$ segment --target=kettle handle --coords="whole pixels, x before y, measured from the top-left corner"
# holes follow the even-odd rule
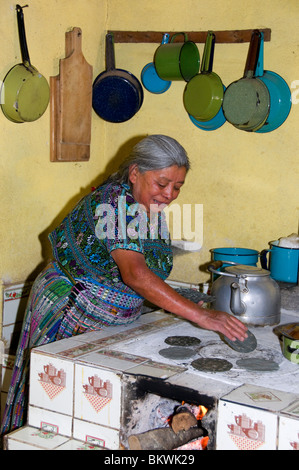
[[[238,275],[234,274],[227,273],[222,271],[220,272],[217,270],[223,266],[223,262],[219,260],[216,261],[213,261],[212,263],[208,265],[207,269],[211,272],[218,275],[232,277],[239,277]],[[228,261],[224,261],[226,265],[227,264],[233,265],[237,265],[239,264],[234,262]]]

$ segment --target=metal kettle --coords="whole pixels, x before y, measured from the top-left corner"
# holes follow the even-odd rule
[[[241,265],[236,263],[224,261],[230,266],[225,266],[221,272],[217,270],[222,267],[222,261],[215,261],[207,267],[209,271],[219,276],[213,283],[211,293],[214,298],[212,302],[212,309],[219,310],[235,315],[242,321],[247,324],[258,326],[273,325],[280,322],[280,311],[281,299],[279,286],[270,276],[270,271],[255,266]]]

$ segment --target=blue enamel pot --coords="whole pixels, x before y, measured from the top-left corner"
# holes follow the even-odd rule
[[[250,266],[257,266],[259,258],[259,253],[257,250],[244,248],[234,247],[222,247],[218,248],[212,249],[210,251],[212,254],[212,261],[222,261],[222,267],[216,270],[222,272],[224,268],[230,265],[230,263],[233,263]],[[213,274],[213,281],[217,279],[217,275]]]
[[[261,36],[259,54],[255,75],[257,77],[266,85],[270,95],[270,109],[269,114],[263,126],[255,132],[262,133],[270,132],[281,126],[287,118],[291,109],[291,92],[285,80],[279,75],[271,71],[264,70],[264,37],[262,32]]]
[[[211,250],[213,262],[218,260],[223,261],[225,267],[225,261],[232,262],[239,264],[253,266],[257,266],[258,261],[259,257],[259,252],[256,250],[244,248],[234,247],[222,247],[216,248]]]

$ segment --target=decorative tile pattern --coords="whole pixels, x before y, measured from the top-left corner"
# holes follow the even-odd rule
[[[89,445],[104,447],[111,450],[115,450],[119,449],[120,445],[119,440],[119,430],[114,429],[81,420],[77,419],[74,419],[74,425],[73,438],[84,442]]]
[[[31,355],[30,380],[30,385],[29,404],[38,407],[64,414],[72,416],[73,412],[73,389],[74,367],[74,363],[54,356],[50,357],[33,351]]]
[[[283,410],[298,399],[298,395],[293,393],[289,393],[282,391],[250,384],[245,384],[235,389],[228,394],[222,397],[222,399],[241,404],[247,405],[277,413]]]
[[[67,442],[68,438],[57,434],[28,426],[25,426],[9,434],[7,438],[7,450],[52,450],[63,443]]]
[[[276,446],[278,419],[276,415],[260,409],[220,400],[218,408],[217,433],[216,436],[216,446],[217,450],[276,450]]]
[[[230,375],[224,376],[195,373],[186,363],[162,360],[158,352],[164,344],[164,337],[183,332],[192,336],[198,334],[203,342],[213,340],[217,333],[200,330],[168,314],[157,312],[140,317],[134,324],[107,328],[48,344],[33,350],[31,355],[29,425],[10,434],[6,439],[11,449],[87,449],[118,449],[123,446],[120,442],[120,431],[122,419],[122,403],[125,396],[128,378],[131,385],[141,375],[160,378],[174,385],[191,386],[199,392],[219,399],[216,449],[253,449],[257,450],[276,449],[279,435],[278,449],[299,449],[299,394],[289,393],[287,389],[298,390],[291,385],[297,383],[298,368],[290,375],[284,367],[284,376],[290,380],[286,384],[280,373],[272,382],[273,374],[264,376],[264,382],[260,383],[260,376],[256,374],[256,381],[241,385],[241,371],[233,370]],[[273,389],[261,385],[268,384],[270,379]],[[281,390],[274,386],[282,382]]]
[[[121,400],[121,379],[119,375],[111,371],[92,367],[86,365],[76,364],[75,369],[75,392],[74,417],[88,422],[101,424],[113,428],[120,429]]]
[[[279,431],[278,450],[299,450],[299,420],[290,417],[284,416],[280,416],[279,421]]]

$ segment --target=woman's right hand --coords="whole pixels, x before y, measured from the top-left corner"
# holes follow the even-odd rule
[[[223,334],[229,339],[233,341],[237,340],[243,341],[247,336],[247,326],[235,317],[225,312],[206,309],[201,308],[198,314],[198,318],[194,320],[199,326],[205,329],[215,331]]]

